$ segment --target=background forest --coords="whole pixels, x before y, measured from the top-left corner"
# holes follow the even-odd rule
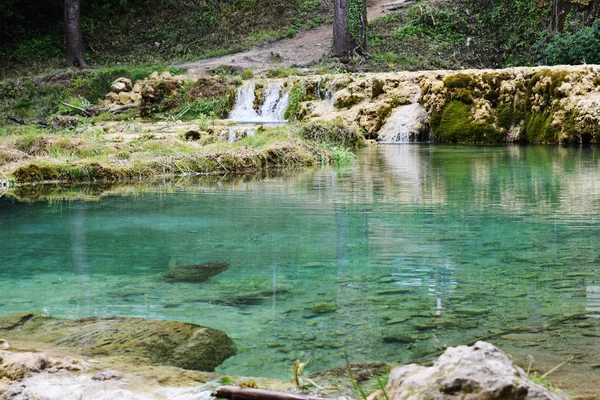
[[[600,6],[600,0],[423,0],[398,12],[388,14],[371,22],[368,35],[369,57],[367,61],[358,60],[349,68],[357,70],[427,69],[477,67],[498,67],[522,65],[600,63],[600,25],[596,21]],[[192,60],[231,53],[278,39],[293,36],[302,30],[314,28],[332,22],[333,0],[106,0],[82,2],[82,25],[87,59],[93,66],[153,64]],[[65,47],[62,0],[4,0],[0,5],[0,72],[4,77],[31,72],[43,72],[49,68],[64,66]]]

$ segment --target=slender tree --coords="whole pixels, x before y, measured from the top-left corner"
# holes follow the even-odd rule
[[[80,0],[64,0],[64,21],[66,34],[67,56],[67,65],[77,65],[81,67],[89,67],[84,57],[84,48],[83,37],[81,29],[80,6]]]
[[[358,55],[362,56],[366,55],[367,49],[366,33],[367,31],[367,7],[366,0],[335,0],[334,7],[333,42],[333,50],[336,56],[343,60],[346,60],[354,55]]]

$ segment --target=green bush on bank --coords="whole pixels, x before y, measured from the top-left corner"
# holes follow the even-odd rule
[[[571,64],[596,64],[600,63],[600,21],[597,20],[592,26],[583,27],[573,32],[566,31],[552,37],[547,47],[544,51],[544,59],[548,65]]]

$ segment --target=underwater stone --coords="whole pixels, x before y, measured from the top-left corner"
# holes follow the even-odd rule
[[[317,314],[328,313],[337,311],[337,305],[332,303],[325,303],[321,304],[318,304],[312,307],[311,311]]]
[[[403,294],[410,293],[410,290],[408,289],[390,289],[388,290],[381,290],[376,292],[377,295],[390,295]]]
[[[383,342],[390,343],[407,343],[405,344],[414,343],[417,339],[418,338],[408,335],[394,334],[390,334],[383,337]]]
[[[210,261],[204,263],[178,266],[163,275],[165,280],[171,282],[183,282],[198,283],[206,281],[211,277],[221,273],[227,270],[229,266],[229,263],[222,261]]]

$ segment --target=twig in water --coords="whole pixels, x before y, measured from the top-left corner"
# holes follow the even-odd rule
[[[547,372],[541,376],[541,378],[545,378],[549,375],[557,370],[568,363],[574,358],[573,356],[569,356],[567,359]]]

